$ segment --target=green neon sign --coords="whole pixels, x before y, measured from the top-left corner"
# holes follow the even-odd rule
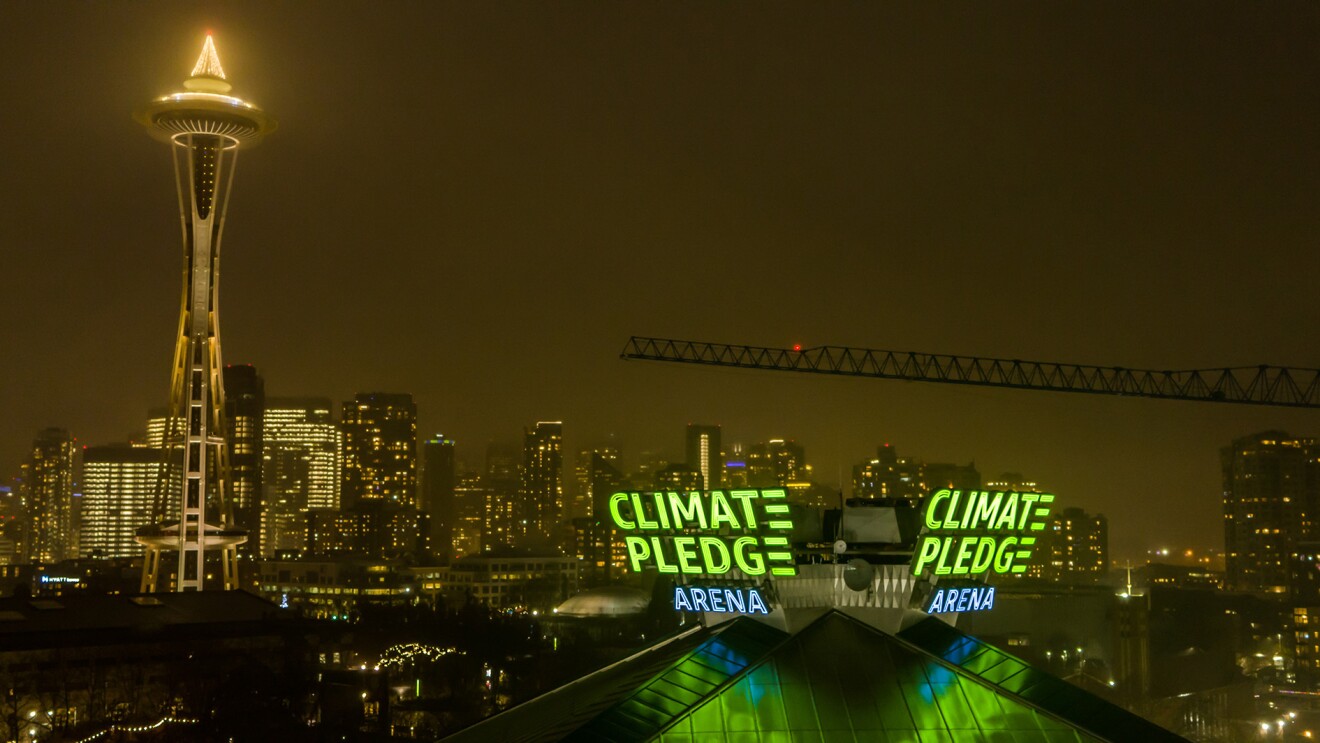
[[[616,492],[608,499],[609,513],[614,526],[622,533],[630,567],[635,572],[652,563],[660,573],[694,575],[723,575],[735,568],[748,575],[794,576],[797,572],[789,542],[793,524],[783,488],[677,492]]]
[[[911,567],[914,576],[928,569],[941,576],[973,576],[987,574],[1021,574],[1026,572],[1036,541],[1035,532],[1043,531],[1055,495],[1042,493],[1002,491],[965,491],[942,489],[930,494],[923,515],[926,532],[919,537]]]

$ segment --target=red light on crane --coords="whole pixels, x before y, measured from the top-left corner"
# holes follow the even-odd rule
[[[793,346],[793,350],[799,352],[803,349],[802,348],[801,344],[794,344]]]

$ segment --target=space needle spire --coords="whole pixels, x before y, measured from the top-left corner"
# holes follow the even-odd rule
[[[207,553],[219,558],[219,576],[225,590],[238,587],[237,548],[248,536],[234,521],[226,427],[218,317],[219,248],[238,150],[249,148],[276,127],[275,122],[256,106],[232,95],[214,43],[209,33],[190,77],[183,82],[184,91],[156,99],[134,116],[153,136],[169,144],[173,156],[185,258],[181,312],[173,362],[165,446],[178,473],[168,478],[169,485],[159,506],[159,520],[138,530],[137,541],[146,547],[141,586],[142,592],[156,592],[162,576],[162,556],[169,551],[178,553],[172,588],[181,592],[217,587],[208,571]]]

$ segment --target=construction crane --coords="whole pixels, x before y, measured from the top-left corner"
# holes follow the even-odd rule
[[[641,360],[736,368],[1079,393],[1301,408],[1320,408],[1320,370],[1270,366],[1161,371],[1062,363],[904,352],[837,346],[776,348],[632,336],[620,356],[626,360]]]

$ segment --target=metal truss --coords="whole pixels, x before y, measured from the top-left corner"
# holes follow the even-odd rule
[[[712,366],[1023,389],[1300,408],[1320,408],[1320,370],[1270,366],[1161,371],[1060,363],[904,352],[834,346],[803,348],[775,348],[632,336],[620,356],[626,360],[645,360]]]

